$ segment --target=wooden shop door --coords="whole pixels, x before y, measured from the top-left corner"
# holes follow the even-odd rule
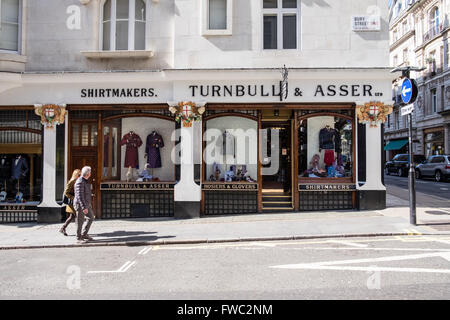
[[[85,166],[90,166],[92,171],[89,181],[92,186],[92,206],[96,217],[100,217],[99,206],[99,184],[97,172],[98,172],[98,143],[97,139],[98,133],[97,121],[93,121],[85,120],[81,121],[72,121],[71,126],[71,134],[70,138],[71,144],[70,155],[70,162],[68,176],[70,180],[73,170],[77,169],[81,169]]]

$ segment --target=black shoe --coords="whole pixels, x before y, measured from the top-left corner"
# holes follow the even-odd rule
[[[93,241],[94,239],[88,235],[84,235],[83,237],[82,235],[82,239],[88,241]]]
[[[65,230],[66,229],[62,228],[58,231],[61,233],[65,236],[69,236],[68,235]]]

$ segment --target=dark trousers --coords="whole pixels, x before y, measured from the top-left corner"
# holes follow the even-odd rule
[[[94,217],[93,211],[91,207],[89,206],[87,215],[83,213],[83,209],[80,207],[76,207],[77,225],[77,238],[88,235],[89,230],[93,221]],[[85,219],[87,220],[86,224],[83,231],[82,230]]]
[[[68,217],[63,226],[62,228],[64,231],[71,222],[75,222],[76,220],[76,214],[72,213],[68,213]]]

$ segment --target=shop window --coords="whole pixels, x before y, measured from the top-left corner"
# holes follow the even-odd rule
[[[334,115],[325,115],[312,117],[300,120],[299,131],[299,144],[298,148],[299,166],[298,174],[300,179],[312,178],[316,179],[333,178],[353,178],[354,157],[353,146],[353,127],[352,120]]]
[[[444,132],[442,131],[436,131],[434,132],[426,133],[425,136],[425,153],[426,157],[428,157],[434,155],[440,155],[444,154],[445,147],[444,146]]]
[[[203,6],[203,35],[230,35],[232,34],[233,0],[203,0],[202,4]]]
[[[24,204],[35,205],[39,204],[41,195],[42,175],[42,126],[40,123],[40,118],[34,114],[34,111],[11,111],[0,111],[0,204],[15,204],[19,203]]]
[[[20,15],[21,15],[21,0],[0,0],[0,50],[3,50],[17,52],[19,51],[19,36],[21,21]]]
[[[204,151],[205,175],[205,180],[212,182],[257,182],[258,156],[258,125],[257,121],[249,118],[236,116],[223,116],[207,120],[205,129],[204,138],[206,145]]]
[[[118,50],[145,50],[146,19],[146,1],[142,0],[106,0],[103,6],[102,29],[102,46],[103,50],[111,51]]]
[[[437,93],[436,89],[432,89],[431,92],[431,100],[432,112],[435,113],[437,112]]]
[[[176,125],[173,121],[159,118],[147,117],[126,117],[103,122],[102,130],[103,134],[103,149],[102,156],[103,158],[102,181],[152,182],[165,181],[169,182],[175,180],[175,164],[172,158],[172,152],[175,146],[175,141],[172,141],[172,135]]]
[[[298,29],[300,25],[299,20],[299,10],[300,6],[297,0],[263,0],[263,49],[298,49]]]

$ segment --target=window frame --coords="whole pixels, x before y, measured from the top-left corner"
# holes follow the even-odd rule
[[[117,6],[117,0],[111,0],[110,27],[110,48],[106,51],[103,46],[104,30],[103,26],[104,22],[104,10],[105,4],[108,0],[102,0],[100,3],[100,18],[99,25],[100,23],[99,32],[100,32],[98,45],[101,51],[107,52],[114,51],[143,51],[141,50],[135,50],[135,26],[136,22],[135,5],[136,1],[144,1],[146,13],[145,14],[145,22],[144,47],[144,51],[147,50],[147,36],[149,33],[148,25],[149,27],[150,7],[150,1],[146,0],[129,0],[128,25],[128,48],[125,50],[116,50],[116,34],[117,12],[116,10]]]
[[[301,50],[301,1],[297,0],[297,8],[282,8],[282,4],[283,0],[277,0],[277,8],[264,8],[264,2],[265,1],[261,0],[262,19],[261,20],[261,31],[262,39],[261,47],[263,51],[286,50]],[[293,15],[296,15],[296,49],[283,49],[283,15]],[[268,49],[264,48],[264,16],[277,16],[277,49]]]
[[[201,32],[203,36],[225,36],[232,35],[233,27],[232,28],[233,20],[233,0],[226,0],[226,29],[209,29],[209,0],[202,0],[201,4],[202,6],[202,32]]]
[[[23,21],[22,17],[23,13],[23,0],[19,0],[18,5],[18,23],[17,21],[18,26],[17,45],[17,50],[0,49],[0,53],[4,53],[21,54],[22,50],[22,25]],[[0,1],[0,25],[1,23],[1,0]]]

